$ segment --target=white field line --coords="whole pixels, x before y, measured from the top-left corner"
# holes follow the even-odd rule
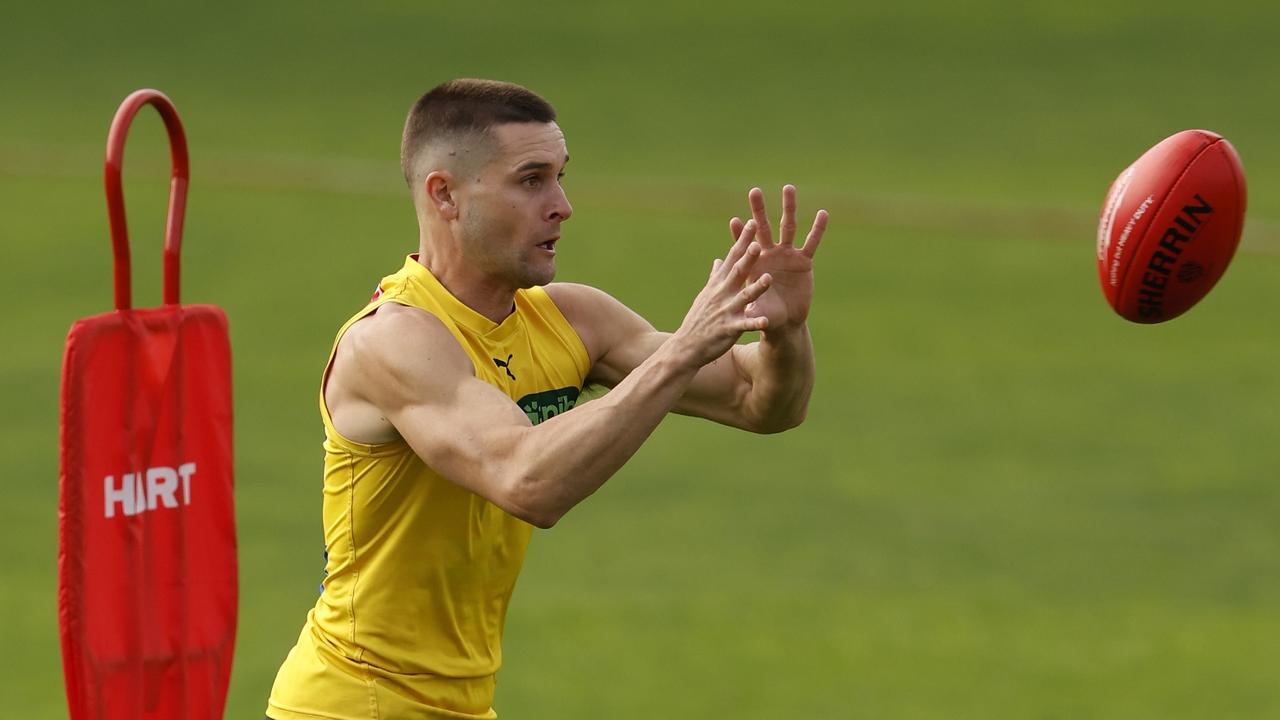
[[[1063,205],[1002,205],[936,197],[825,190],[803,198],[805,207],[824,207],[838,218],[854,218],[857,225],[923,231],[937,230],[987,236],[1061,242],[1094,242],[1098,208]],[[280,192],[314,192],[356,196],[408,198],[396,160],[228,153],[204,154],[193,160],[192,183],[232,189]],[[608,178],[608,186],[570,185],[570,193],[576,203],[586,201],[634,212],[652,211],[704,217],[710,208],[745,208],[745,187],[707,183],[639,181],[627,178]],[[19,145],[0,145],[0,175],[17,178],[86,180],[102,178],[102,147],[28,143]],[[1254,215],[1247,218],[1240,252],[1280,256],[1280,222]],[[169,163],[149,157],[125,169],[127,180],[164,181]]]

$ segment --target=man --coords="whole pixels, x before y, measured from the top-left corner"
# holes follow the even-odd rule
[[[795,246],[795,189],[784,187],[779,243],[773,242],[760,190],[749,193],[752,219],[730,221],[734,241],[724,260],[714,260],[708,280],[675,334],[662,333],[602,290],[554,282],[556,245],[572,210],[560,181],[569,157],[551,105],[523,87],[494,81],[454,80],[427,92],[411,109],[402,141],[402,164],[420,223],[419,253],[381,283],[373,301],[340,328],[322,385],[319,403],[326,430],[323,514],[327,561],[323,591],[275,681],[267,713],[278,720],[322,718],[490,718],[505,613],[533,526],[548,528],[617,471],[671,410],[758,432],[778,432],[802,422],[813,382],[814,362],[806,321],[812,294],[812,259],[826,226],[826,212],[819,212],[803,246]],[[584,382],[612,387],[606,396],[574,408]],[[758,343],[736,345],[744,331],[764,331]]]

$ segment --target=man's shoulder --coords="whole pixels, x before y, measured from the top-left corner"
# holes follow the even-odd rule
[[[368,315],[352,324],[340,339],[338,353],[363,371],[380,370],[392,377],[416,374],[427,367],[438,375],[456,365],[460,369],[470,368],[470,363],[461,347],[441,319],[426,310],[393,302],[387,302]]]
[[[362,318],[351,324],[344,334],[342,341],[353,340],[357,342],[399,342],[431,341],[437,338],[451,338],[449,331],[442,321],[433,314],[423,309],[395,302],[386,302]]]
[[[589,285],[567,282],[556,282],[544,286],[545,291],[561,312],[576,329],[583,325],[607,324],[612,323],[621,316],[634,314],[627,306],[607,292]]]
[[[575,283],[553,283],[546,286],[547,292],[583,342],[593,366],[613,349],[631,339],[653,332],[653,327],[645,319],[608,293],[592,286]]]
[[[612,319],[617,317],[620,312],[625,312],[625,307],[609,294],[597,288],[584,284],[565,282],[548,283],[544,288],[550,298],[587,347],[593,360],[599,355],[595,350],[598,345],[597,340],[604,330],[613,324]]]
[[[562,310],[566,304],[575,306],[582,304],[590,305],[605,300],[614,300],[608,293],[589,285],[570,282],[552,282],[542,287],[551,298]]]

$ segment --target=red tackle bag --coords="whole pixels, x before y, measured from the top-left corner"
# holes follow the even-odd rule
[[[230,352],[226,317],[218,306],[179,304],[179,256],[188,177],[187,143],[174,105],[159,91],[141,89],[124,100],[109,131],[105,174],[115,269],[115,311],[76,321],[67,338],[62,377],[58,606],[66,687],[71,720],[108,719],[114,720],[222,718],[234,646],[238,593],[234,515]],[[129,248],[121,183],[121,166],[125,136],[136,113],[147,103],[156,106],[168,130],[173,168],[164,247],[164,306],[137,310],[131,307]]]

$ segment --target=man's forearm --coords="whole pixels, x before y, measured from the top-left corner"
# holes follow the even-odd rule
[[[526,431],[515,449],[520,465],[519,493],[522,505],[540,520],[534,523],[547,528],[572,507],[595,491],[633,455],[671,409],[694,377],[698,366],[682,358],[675,343],[669,340],[605,396],[550,419]]]
[[[779,432],[799,425],[805,417],[815,378],[815,363],[811,338],[806,324],[793,329],[766,331],[759,342],[744,346],[735,346],[735,360],[751,387],[743,402],[745,414],[750,417],[759,432]]]

